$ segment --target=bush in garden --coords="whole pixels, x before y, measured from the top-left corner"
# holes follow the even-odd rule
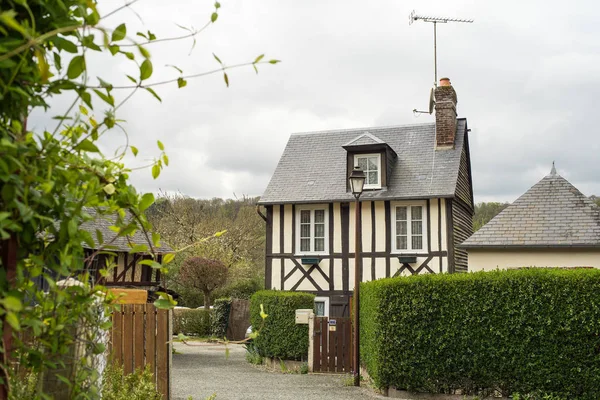
[[[157,392],[153,373],[147,368],[143,370],[138,369],[133,373],[125,375],[122,367],[108,365],[105,370],[103,375],[102,400],[162,400],[161,394]]]
[[[308,325],[299,325],[295,323],[295,309],[314,309],[314,295],[308,293],[264,290],[255,293],[250,300],[250,317],[251,325],[256,329],[261,329],[259,335],[253,340],[260,355],[264,357],[276,357],[284,359],[300,359],[307,356],[308,350]],[[264,321],[260,314],[262,305],[268,317]]]
[[[231,299],[227,298],[223,298],[221,299],[216,299],[213,306],[211,322],[211,334],[216,337],[221,338],[225,337],[228,323],[229,316],[231,308]]]
[[[211,336],[211,311],[203,309],[175,309],[173,312],[173,334],[177,334],[181,333],[187,335],[191,335],[203,337]]]
[[[361,358],[377,387],[394,387],[415,391],[451,393],[460,389],[464,394],[486,394],[498,389],[503,395],[538,393],[550,396],[574,399],[600,399],[600,270],[590,269],[567,270],[559,269],[524,269],[518,270],[446,275],[430,275],[385,279],[361,284]]]

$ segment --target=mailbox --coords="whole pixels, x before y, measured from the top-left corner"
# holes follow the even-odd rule
[[[308,324],[309,322],[309,318],[310,314],[314,311],[311,309],[299,309],[295,310],[295,323],[298,324]]]

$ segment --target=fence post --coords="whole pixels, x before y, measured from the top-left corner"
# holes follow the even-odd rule
[[[309,337],[308,360],[308,368],[309,372],[313,372],[314,354],[314,322],[315,314],[311,312],[309,316],[308,323],[309,328],[308,333]]]
[[[172,372],[173,348],[173,311],[172,309],[168,311],[169,315],[168,322],[168,351],[169,357],[167,373],[168,375],[168,396],[168,400],[172,398]]]

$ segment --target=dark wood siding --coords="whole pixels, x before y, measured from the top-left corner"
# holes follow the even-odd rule
[[[467,154],[467,148],[465,144],[462,151],[457,183],[456,191],[455,193],[457,198],[459,199],[471,208],[473,208],[472,193],[470,171],[470,165]]]
[[[457,199],[452,202],[452,214],[453,220],[452,239],[454,250],[454,270],[457,272],[467,272],[468,265],[467,252],[465,249],[456,247],[473,234],[473,230],[472,219],[473,215],[472,208],[465,205],[461,200]]]

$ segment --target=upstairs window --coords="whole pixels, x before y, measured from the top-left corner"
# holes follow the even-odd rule
[[[366,178],[364,188],[367,189],[381,189],[381,154],[360,154],[354,156],[355,165],[361,168],[365,174]]]
[[[323,206],[316,206],[312,207],[303,207],[298,210],[297,221],[298,231],[297,233],[298,237],[297,248],[299,253],[304,254],[327,253],[328,231],[327,208]]]
[[[400,204],[393,207],[394,212],[393,216],[394,220],[393,230],[394,250],[397,252],[413,252],[417,253],[425,251],[427,247],[426,237],[426,229],[425,204]]]

